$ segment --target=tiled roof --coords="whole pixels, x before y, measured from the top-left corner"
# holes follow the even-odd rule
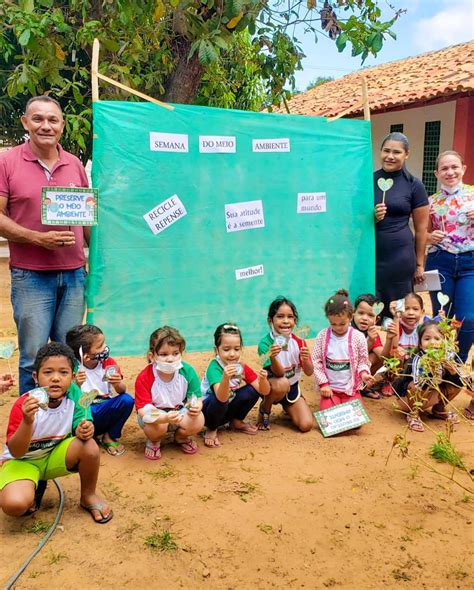
[[[474,41],[416,56],[361,70],[324,84],[295,96],[288,103],[291,114],[298,114],[320,116],[334,116],[349,109],[345,116],[358,116],[362,114],[361,97],[361,75],[365,76],[367,80],[371,112],[384,111],[396,107],[474,91]],[[278,108],[276,112],[285,113],[285,108]]]

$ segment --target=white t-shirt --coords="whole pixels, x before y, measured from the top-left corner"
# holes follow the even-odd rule
[[[349,353],[349,330],[342,336],[338,336],[331,330],[330,338],[325,361],[325,367],[331,389],[350,395],[352,389],[351,378],[351,371]]]
[[[80,365],[79,369],[84,369],[86,376],[86,381],[82,384],[81,389],[84,392],[88,392],[94,390],[98,391],[98,396],[107,397],[111,397],[110,386],[108,382],[104,381],[103,382],[103,378],[105,371],[100,361],[95,368],[91,369]]]
[[[176,371],[171,381],[166,382],[161,379],[155,367],[153,366],[154,383],[153,383],[151,392],[153,405],[158,408],[163,408],[170,409],[184,404],[187,395],[188,387],[188,383],[184,376],[178,371]]]
[[[419,341],[418,332],[416,328],[410,333],[405,332],[402,326],[400,326],[399,345],[402,349],[409,350],[418,347]]]

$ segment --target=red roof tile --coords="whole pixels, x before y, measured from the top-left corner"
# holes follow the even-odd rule
[[[474,91],[474,41],[443,49],[361,70],[297,95],[287,103],[292,114],[298,114],[320,116],[334,116],[348,109],[346,116],[357,116],[362,113],[361,98],[361,75],[365,76],[367,80],[371,112],[384,111],[388,109],[412,103],[423,102],[456,94],[461,94]],[[285,113],[285,108],[278,108],[276,112]]]

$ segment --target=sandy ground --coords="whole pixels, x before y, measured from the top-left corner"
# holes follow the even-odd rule
[[[403,431],[403,418],[393,410],[391,400],[367,400],[366,407],[373,422],[356,432],[325,440],[316,429],[306,434],[297,433],[278,408],[273,414],[271,431],[253,437],[225,432],[220,436],[224,446],[216,450],[206,449],[200,439],[200,453],[190,458],[168,444],[159,463],[146,462],[143,457],[143,437],[133,417],[126,426],[123,439],[128,451],[120,459],[103,454],[99,488],[113,505],[115,518],[107,525],[96,525],[78,506],[78,476],[60,479],[67,497],[59,529],[16,584],[17,589],[60,588],[64,590],[111,588],[211,589],[272,588],[338,589],[421,588],[437,589],[472,588],[474,584],[472,557],[474,495],[417,463],[416,454],[448,476],[451,469],[430,461],[427,451],[435,436],[429,432],[411,436],[410,457],[403,460],[394,454],[386,464],[394,435]],[[0,515],[0,584],[4,584],[38,543],[41,534],[32,532],[53,521],[58,503],[55,487],[50,483],[41,511],[34,517],[15,520]],[[0,338],[16,336],[9,299],[8,272],[5,260],[0,261]],[[453,440],[473,468],[473,427],[465,422],[458,427]],[[145,359],[128,357],[118,359],[131,387]],[[0,429],[3,440],[8,414],[17,392],[1,396]],[[202,375],[212,353],[187,354],[186,358]],[[319,407],[312,379],[303,378],[303,393],[314,411]],[[255,348],[245,350],[245,361],[257,368]],[[467,404],[468,394],[461,394],[455,403],[460,406]],[[459,476],[460,483],[473,488],[467,477]],[[6,361],[0,359],[0,372],[9,370]],[[432,427],[441,430],[442,423],[431,421]],[[16,372],[17,354],[11,361]]]

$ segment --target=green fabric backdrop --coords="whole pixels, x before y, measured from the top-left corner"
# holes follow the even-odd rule
[[[324,118],[266,114],[177,105],[172,112],[150,103],[103,101],[94,103],[93,186],[99,188],[99,225],[93,229],[88,288],[88,322],[101,326],[114,355],[141,354],[147,350],[149,333],[164,323],[178,328],[186,339],[188,350],[210,350],[213,331],[220,322],[235,321],[241,326],[245,344],[254,344],[267,332],[266,315],[270,301],[280,294],[295,300],[302,323],[312,327],[311,337],[326,324],[321,306],[337,288],[348,287],[351,297],[374,290],[374,250],[372,164],[369,122],[343,119],[330,123]],[[232,233],[226,233],[225,204],[258,200],[263,202],[265,227]],[[142,215],[176,193],[187,209],[187,214],[158,235],[153,234]],[[150,151],[150,132],[180,133],[189,135],[189,153]],[[199,154],[199,135],[236,136],[236,154]],[[326,192],[327,212],[314,214],[296,214],[298,192]],[[292,151],[285,153],[252,153],[252,139],[290,138]],[[265,275],[237,281],[234,270],[263,264]]]

